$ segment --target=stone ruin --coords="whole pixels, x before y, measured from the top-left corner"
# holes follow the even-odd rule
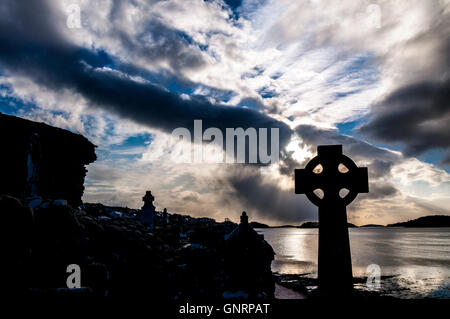
[[[77,207],[82,203],[81,199],[84,189],[83,183],[87,171],[84,166],[96,161],[95,146],[80,134],[75,134],[66,130],[0,113],[0,144],[2,148],[2,155],[0,159],[1,174],[0,185],[0,194],[7,194],[18,198],[33,197],[40,197],[48,199],[65,199],[72,207]]]

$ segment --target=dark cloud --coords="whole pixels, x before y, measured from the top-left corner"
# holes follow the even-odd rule
[[[138,58],[150,64],[163,61],[166,62],[173,71],[179,71],[187,69],[196,69],[200,68],[206,64],[201,51],[199,44],[195,43],[191,37],[182,31],[168,26],[158,19],[160,18],[155,16],[142,27],[142,32],[136,35],[130,36],[126,29],[116,26],[123,26],[122,21],[126,21],[129,17],[127,9],[127,2],[120,0],[114,0],[108,17],[108,21],[112,22],[107,32],[112,37],[120,40],[123,47],[131,59]]]
[[[12,38],[16,38],[16,41],[26,40],[32,38],[36,42],[44,43],[49,46],[65,46],[67,45],[59,32],[60,26],[65,26],[66,21],[64,16],[56,14],[54,8],[46,1],[35,1],[29,2],[5,0],[0,3],[0,13],[2,18],[0,19],[1,33]]]
[[[292,178],[294,177],[294,171],[295,169],[304,167],[306,165],[306,161],[302,163],[301,163],[294,159],[292,155],[295,152],[283,150],[280,153],[280,157],[279,172],[284,175],[289,176]]]
[[[193,202],[198,203],[200,200],[199,196],[195,194],[188,194],[190,195],[183,196],[182,199],[185,202]]]
[[[216,127],[224,130],[228,127],[280,128],[280,149],[290,137],[291,131],[287,125],[255,110],[212,103],[204,97],[196,96],[186,99],[155,85],[135,81],[123,74],[103,67],[112,64],[112,59],[103,51],[94,51],[72,45],[57,33],[58,27],[51,23],[53,16],[40,15],[32,16],[33,9],[42,13],[43,7],[35,8],[31,5],[9,1],[2,3],[1,9],[8,18],[0,21],[0,65],[10,72],[24,75],[39,83],[56,91],[68,89],[78,92],[88,100],[92,106],[101,107],[142,124],[168,132],[178,127],[192,128],[194,119],[202,119],[204,127]],[[47,6],[49,15],[52,7]],[[60,22],[61,18],[55,19]]]
[[[301,125],[295,128],[295,132],[302,138],[303,142],[309,145],[312,145],[315,151],[318,145],[343,144],[343,153],[356,161],[360,160],[365,161],[381,160],[386,162],[393,163],[397,162],[402,158],[397,154],[377,147],[353,137],[339,134],[336,130],[328,129],[322,129],[308,125]],[[374,168],[380,168],[378,163]]]
[[[283,189],[278,187],[277,183],[270,182],[266,181],[261,173],[259,168],[252,166],[243,167],[235,165],[223,182],[231,186],[235,192],[231,195],[239,200],[246,209],[252,213],[256,213],[259,218],[264,218],[269,219],[283,223],[293,223],[298,224],[304,221],[317,219],[317,207],[310,203],[306,196],[295,194],[293,189]]]
[[[387,177],[390,173],[391,168],[393,164],[394,163],[389,161],[378,159],[376,159],[371,162],[371,168],[369,172],[369,177],[376,178]]]
[[[398,189],[393,185],[384,181],[377,181],[379,182],[371,183],[370,188],[370,192],[365,194],[360,194],[360,198],[361,200],[368,199],[378,199],[395,196],[396,195],[400,193]]]
[[[445,166],[450,165],[450,153],[447,153],[442,159],[440,163],[441,165]]]
[[[450,159],[450,79],[443,83],[437,82],[422,82],[400,88],[394,92],[384,100],[373,107],[372,111],[373,119],[367,124],[362,126],[359,130],[360,133],[385,143],[400,143],[405,146],[404,151],[405,155],[410,156],[418,155],[433,149],[442,149],[447,152],[445,159]]]
[[[126,50],[150,63],[165,61],[169,64],[170,68],[174,71],[180,71],[186,69],[198,69],[206,65],[205,61],[198,46],[193,44],[193,40],[188,35],[181,31],[169,27],[158,21],[150,21],[146,27],[144,32],[140,34],[136,37],[132,37],[128,34],[118,29],[116,33],[120,40],[123,46]]]
[[[401,67],[406,69],[402,74],[401,85],[381,101],[372,107],[370,116],[371,120],[359,129],[359,133],[384,143],[404,146],[404,154],[408,156],[416,156],[431,150],[441,149],[444,153],[442,164],[450,164],[450,29],[450,22],[448,14],[435,22],[432,27],[419,34],[404,45],[404,52],[415,52],[415,60],[405,58]]]
[[[264,104],[262,100],[259,98],[245,97],[241,99],[238,105],[240,106],[244,106],[250,108],[259,110],[263,110],[264,108]]]

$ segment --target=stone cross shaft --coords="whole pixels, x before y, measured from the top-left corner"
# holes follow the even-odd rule
[[[368,193],[368,168],[357,167],[353,161],[342,153],[342,145],[326,145],[318,147],[318,155],[311,160],[304,169],[295,169],[295,194],[305,194],[312,203],[319,207],[319,245],[318,270],[319,292],[324,294],[349,293],[353,290],[353,283],[351,257],[346,211],[346,206],[354,200],[358,193]],[[322,190],[322,196],[318,196],[314,191]]]

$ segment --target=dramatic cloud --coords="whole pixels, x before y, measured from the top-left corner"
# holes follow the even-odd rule
[[[363,161],[381,159],[391,162],[395,162],[399,160],[401,156],[397,153],[374,146],[368,143],[352,137],[338,133],[337,130],[331,129],[322,129],[308,125],[300,125],[294,129],[305,142],[315,148],[319,145],[336,144],[340,144],[344,145],[344,153],[353,158],[356,162]],[[378,168],[377,164],[376,168]]]
[[[265,178],[259,169],[254,167],[248,167],[244,168],[236,168],[230,172],[225,181],[231,185],[235,193],[229,194],[236,198],[242,202],[245,207],[257,216],[258,219],[273,220],[278,220],[287,223],[299,224],[304,221],[313,220],[317,220],[317,208],[307,200],[305,196],[301,196],[294,193],[292,186],[288,188],[278,188],[276,180],[269,178]]]
[[[393,90],[384,98],[374,104],[371,109],[370,122],[360,127],[359,132],[366,136],[385,143],[403,146],[405,154],[409,156],[416,156],[431,150],[441,150],[443,154],[441,164],[449,166],[450,150],[450,94],[450,15],[448,10],[433,21],[430,28],[420,32],[403,44],[404,55],[402,61],[396,63],[396,68],[402,71],[397,77]],[[392,63],[392,58],[386,55],[385,59],[387,64]]]
[[[408,0],[386,1],[292,0],[178,0],[158,1],[136,0],[106,0],[16,1],[4,0],[0,5],[0,111],[40,121],[81,133],[97,144],[98,161],[88,167],[84,200],[136,207],[142,206],[142,194],[149,188],[155,193],[157,208],[191,215],[238,219],[243,209],[254,219],[273,224],[294,223],[316,219],[316,210],[303,195],[294,195],[293,169],[302,167],[316,154],[317,144],[343,144],[344,153],[369,170],[370,193],[360,195],[348,208],[349,220],[358,223],[387,223],[436,212],[447,213],[450,204],[449,141],[450,2],[446,0],[412,2]],[[264,166],[232,165],[199,163],[180,165],[172,161],[173,145],[169,134],[176,127],[191,128],[195,119],[203,119],[203,127],[280,128],[280,163]],[[80,6],[80,28],[67,27],[72,5]]]
[[[44,22],[42,28],[38,19],[24,20],[20,18],[23,11],[26,13],[31,9],[26,6],[19,7],[15,2],[9,6],[3,3],[3,10],[9,9],[10,20],[1,23],[0,40],[0,61],[7,70],[20,73],[28,76],[46,86],[56,90],[70,89],[75,90],[89,100],[92,105],[106,108],[134,121],[169,132],[178,127],[192,128],[195,119],[203,120],[205,127],[216,127],[224,130],[229,127],[256,128],[279,128],[282,146],[290,136],[290,130],[287,125],[264,114],[250,109],[210,103],[206,98],[199,96],[193,96],[185,98],[147,82],[137,81],[118,71],[107,67],[115,62],[102,51],[93,52],[82,48],[72,46],[64,41],[56,42],[57,37]],[[42,39],[46,33],[53,40],[48,43]],[[34,28],[32,36],[22,31]],[[32,25],[27,25],[28,21],[33,21]]]
[[[405,154],[411,156],[419,155],[429,150],[438,149],[444,149],[447,153],[442,163],[449,165],[450,149],[450,81],[448,80],[444,83],[420,83],[404,87],[394,92],[388,97],[373,108],[374,117],[370,122],[359,129],[361,133],[369,136],[386,143],[394,143],[398,142],[405,145]],[[448,58],[450,62],[450,54]]]

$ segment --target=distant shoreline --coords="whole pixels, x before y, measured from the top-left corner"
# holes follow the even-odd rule
[[[450,227],[450,216],[444,215],[432,215],[428,216],[424,216],[413,220],[391,224],[386,225],[372,224],[363,225],[359,226],[349,223],[348,224],[348,228],[396,228],[400,227],[407,228],[445,228]],[[251,222],[250,225],[254,228],[264,229],[267,228],[303,228],[301,229],[318,228],[320,223],[316,222],[305,222],[302,224],[297,226],[293,225],[286,225],[272,226],[264,224],[257,222]]]

